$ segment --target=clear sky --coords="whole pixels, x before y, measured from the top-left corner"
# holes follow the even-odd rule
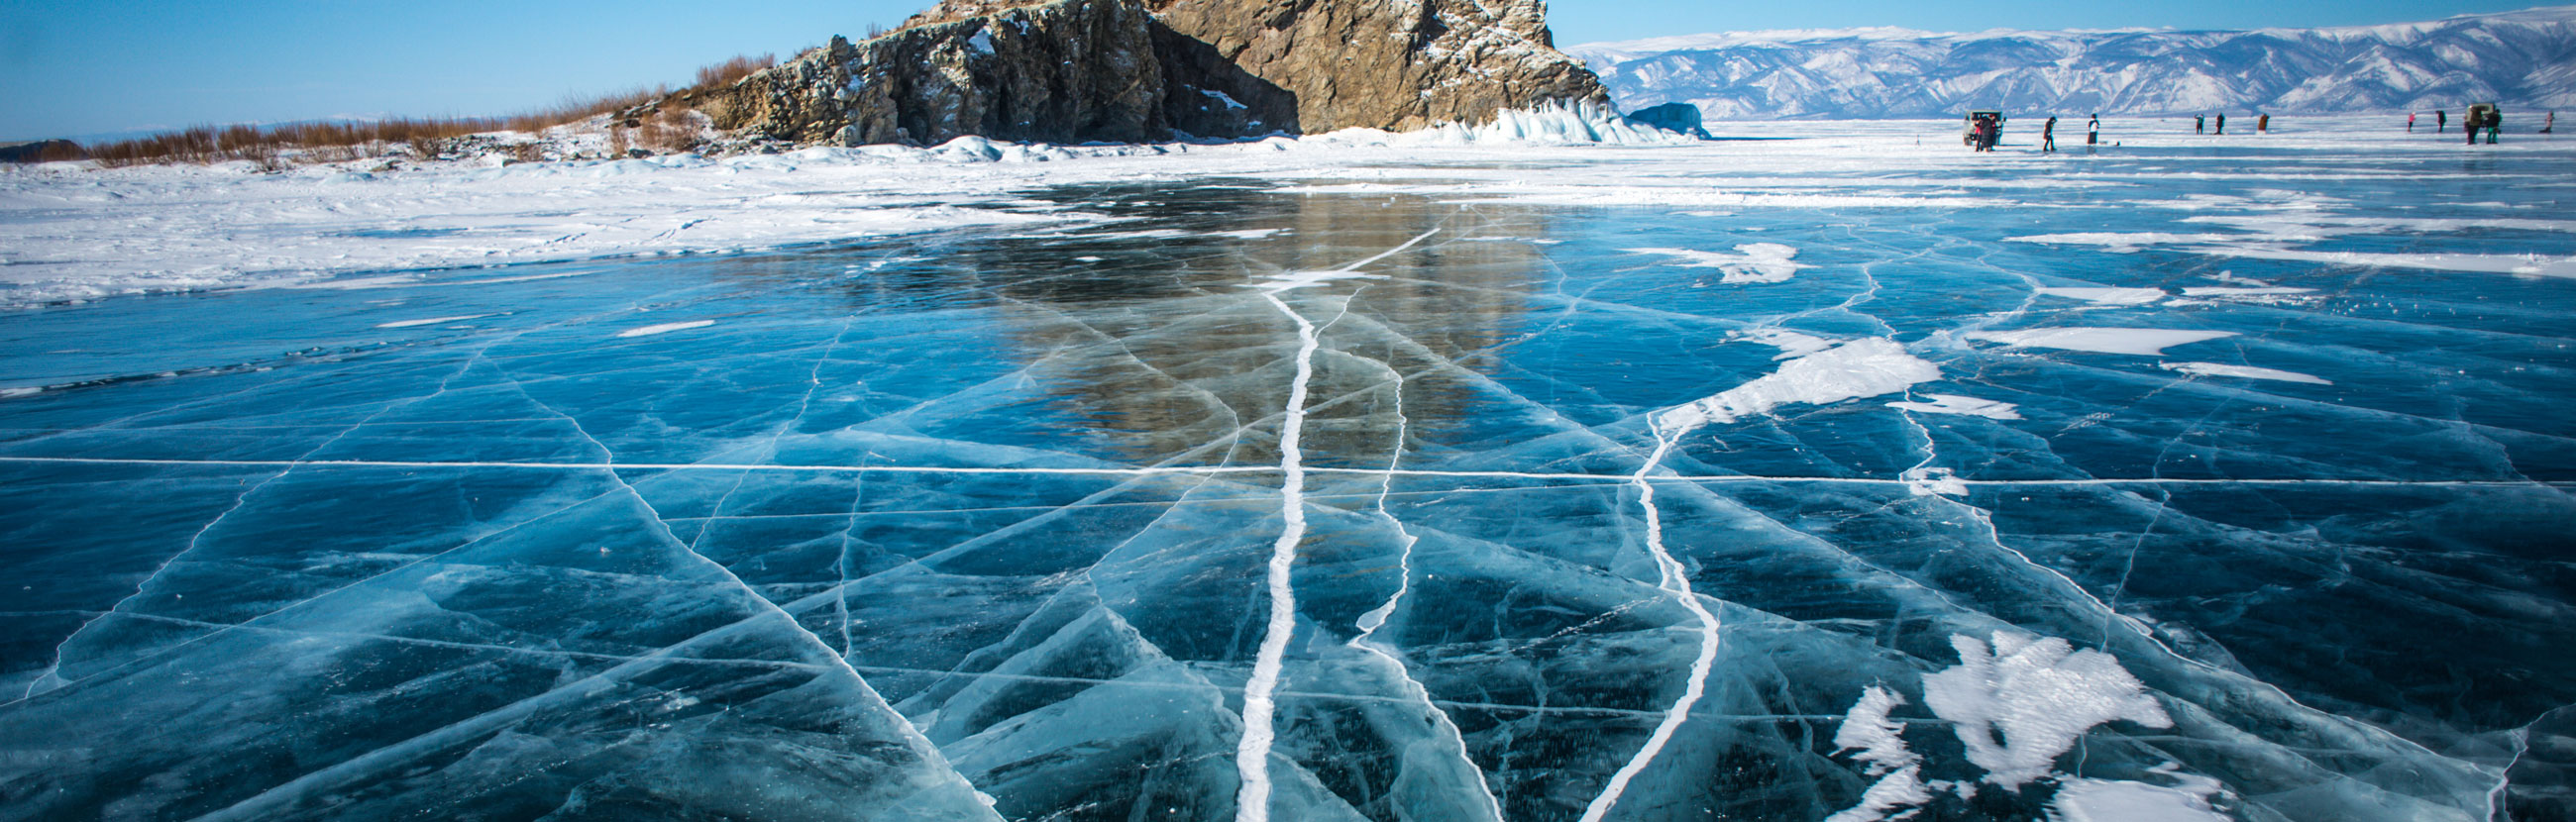
[[[287,121],[348,114],[503,114],[585,94],[687,80],[696,67],[748,52],[789,54],[839,33],[857,35],[873,24],[893,25],[929,0],[754,0],[744,3],[676,2],[669,0],[441,0],[394,3],[377,0],[0,0],[0,72],[10,79],[0,97],[0,139],[91,135],[208,123]],[[2127,27],[2234,28],[2400,22],[2528,7],[2536,3],[2450,0],[2167,0],[2161,2],[1813,0],[1792,3],[1695,0],[1553,0],[1551,18],[1561,44],[1731,30],[1889,25],[1951,31],[2011,28]]]

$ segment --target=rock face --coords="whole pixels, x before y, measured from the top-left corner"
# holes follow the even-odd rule
[[[1176,127],[1194,133],[1217,133],[1206,102],[1230,98],[1261,123],[1292,132],[1317,132],[1356,126],[1408,131],[1442,121],[1480,122],[1505,109],[1521,109],[1556,100],[1606,102],[1606,92],[1588,69],[1553,47],[1542,0],[1146,0],[1162,27],[1157,37],[1168,75],[1177,81],[1167,108]]]
[[[1500,110],[1529,108],[1552,101],[1606,102],[1600,82],[1577,61],[1553,49],[1540,0],[948,0],[884,36],[854,44],[843,38],[727,87],[686,91],[669,102],[706,112],[720,129],[809,144],[935,143],[965,135],[1048,142],[1143,141],[1182,135],[1225,137],[1366,127],[1406,130],[1444,121],[1478,122]]]
[[[986,15],[919,23],[857,45],[837,36],[828,45],[727,87],[684,93],[678,101],[707,113],[721,130],[748,130],[776,139],[825,144],[936,143],[969,133],[999,139],[1058,142],[1147,140],[1169,133],[1161,112],[1166,85],[1153,49],[1149,15],[1131,0],[1062,0],[1002,9]]]

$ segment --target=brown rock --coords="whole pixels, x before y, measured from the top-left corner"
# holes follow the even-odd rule
[[[852,145],[883,143],[933,144],[969,134],[1004,140],[1063,142],[1152,140],[1169,134],[1159,109],[1165,85],[1151,46],[1148,14],[1132,0],[1060,0],[1005,8],[990,14],[913,25],[857,45],[841,39],[725,88],[685,93],[678,101],[709,113],[718,128],[804,143]]]
[[[1488,121],[1495,112],[1559,100],[1605,101],[1601,84],[1577,61],[1553,49],[1540,0],[967,0],[944,0],[891,33],[855,45],[843,38],[727,87],[691,90],[665,102],[706,111],[719,129],[808,144],[937,143],[970,134],[996,139],[1056,142],[1156,140],[1179,134],[1224,137],[1368,126],[1402,131],[1443,121]]]
[[[1528,108],[1554,100],[1607,102],[1606,91],[1582,63],[1554,49],[1542,0],[1146,0],[1163,26],[1156,39],[1175,87],[1167,106],[1176,127],[1193,132],[1204,91],[1220,92],[1248,107],[1256,120],[1292,132],[1318,132],[1353,127],[1411,130],[1444,121],[1484,122],[1499,110]]]

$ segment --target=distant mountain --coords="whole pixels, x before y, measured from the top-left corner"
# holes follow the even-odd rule
[[[1950,117],[1972,108],[2141,115],[2207,112],[2354,113],[2465,108],[2471,102],[2499,100],[2509,112],[2576,107],[2576,5],[2423,22],[2361,27],[2235,31],[1992,31],[1959,35],[1887,28],[1726,33],[1583,45],[1566,48],[1599,74],[1623,110],[1681,101],[1696,104],[1709,119]]]

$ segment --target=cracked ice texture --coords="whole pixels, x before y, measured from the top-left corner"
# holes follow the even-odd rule
[[[1888,209],[1769,203],[1726,214],[1511,204],[1512,168],[1326,167],[1315,178],[1401,176],[1436,192],[1294,193],[1276,178],[1045,190],[1019,206],[1075,205],[1121,223],[1033,234],[959,234],[778,254],[415,274],[339,288],[118,300],[5,315],[8,385],[44,389],[0,399],[0,625],[0,817],[971,818],[1236,818],[1246,696],[1279,601],[1291,622],[1277,655],[1268,807],[1274,819],[1576,819],[1630,769],[1605,818],[1826,819],[1899,774],[1835,751],[1855,726],[1907,742],[1920,780],[1879,789],[1956,817],[2024,819],[2129,800],[2279,819],[2484,819],[2491,805],[2546,809],[2576,690],[2576,617],[2558,580],[2576,470],[2564,279],[2336,267],[2183,251],[2008,242],[2033,232],[2220,233],[2193,217],[2349,216],[2318,250],[2569,254],[2566,231],[2487,224],[2554,191],[2447,178],[2456,161],[2289,140],[2260,160],[2107,153],[2085,167],[1999,165],[1969,176],[1950,155],[1812,156],[1792,180],[1720,147],[1600,158],[1636,191],[1683,178],[1713,200],[1768,188],[1919,200],[1912,178],[1964,199],[2094,198],[2121,208]],[[1991,762],[2036,779],[1993,785],[1929,696],[1966,659],[1954,636],[1985,647]],[[2156,355],[1978,343],[1972,335],[2060,329],[2228,331]],[[1796,277],[1741,285],[1621,249],[1676,248],[1726,255],[1755,242],[1798,248]],[[1305,473],[1288,602],[1270,599],[1291,456]],[[2130,719],[2019,733],[2037,693]],[[2102,660],[2129,676],[2121,689],[2047,688],[2049,673]],[[1293,450],[1284,436],[1302,362],[1307,397]],[[2231,377],[2238,367],[2312,375],[2331,384]],[[2576,168],[2536,155],[2521,173],[2563,180]],[[1857,726],[1842,714],[1875,688],[1889,696]],[[1658,455],[1671,414],[1704,418]]]

